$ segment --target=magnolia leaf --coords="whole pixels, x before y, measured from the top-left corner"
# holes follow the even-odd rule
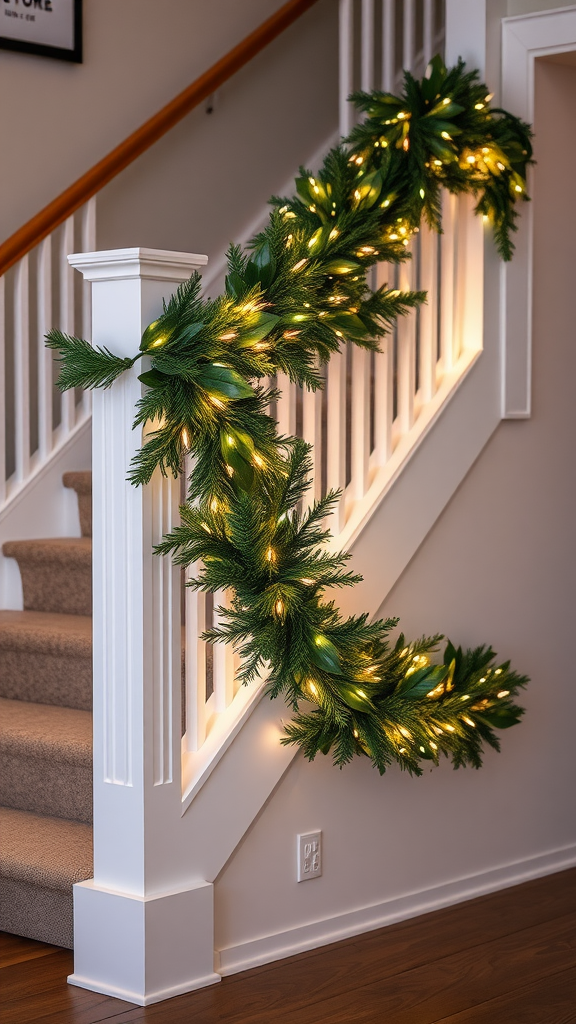
[[[369,333],[366,327],[362,321],[357,315],[343,311],[337,313],[331,314],[326,319],[332,326],[339,329],[344,334],[347,339],[361,341],[366,339]]]
[[[335,675],[342,675],[342,671],[338,651],[332,642],[325,635],[319,634],[314,637],[310,650],[310,659],[315,666],[325,671]]]
[[[280,320],[280,317],[274,314],[262,312],[252,325],[243,330],[237,344],[239,348],[247,347],[254,342],[264,339],[273,329]]]
[[[149,388],[157,388],[167,386],[170,382],[169,377],[163,373],[156,369],[151,369],[144,372],[138,376],[138,379]]]
[[[232,271],[225,277],[225,287],[228,295],[234,298],[240,299],[245,293],[247,289],[244,281],[236,271]]]
[[[221,431],[221,446],[224,453],[227,454],[232,449],[236,450],[247,462],[251,462],[255,449],[254,442],[250,435],[242,431],[232,428]]]
[[[151,349],[159,348],[166,344],[170,337],[170,333],[167,329],[163,329],[162,325],[160,320],[156,320],[149,324],[143,333],[140,346],[140,351],[148,351]]]
[[[363,689],[361,687],[355,688],[338,682],[334,684],[336,691],[347,705],[352,709],[365,712],[374,711],[375,709],[374,705]]]
[[[213,363],[200,365],[197,377],[198,382],[209,394],[219,397],[238,399],[253,397],[254,393],[251,387],[238,372],[229,367]]]
[[[421,88],[423,98],[428,102],[432,102],[440,92],[443,81],[446,75],[446,68],[442,59],[439,55],[435,55],[429,63],[426,69],[425,76],[422,81]]]
[[[478,721],[491,727],[502,729],[510,728],[519,722],[522,715],[522,709],[514,707],[506,707],[504,706],[485,711],[480,714],[474,713]]]
[[[329,262],[329,263],[324,266],[324,271],[326,274],[343,275],[356,272],[362,269],[360,264],[351,260],[343,258],[339,258]]]

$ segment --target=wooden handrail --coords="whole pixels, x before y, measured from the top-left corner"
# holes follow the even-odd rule
[[[175,125],[254,57],[318,1],[316,0],[290,0],[275,13],[156,114],[152,117],[4,242],[0,247],[0,276],[24,256]]]

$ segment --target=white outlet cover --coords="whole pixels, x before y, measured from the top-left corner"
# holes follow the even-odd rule
[[[320,831],[297,835],[297,842],[298,859],[297,870],[297,881],[299,882],[319,877],[322,873],[322,833]]]

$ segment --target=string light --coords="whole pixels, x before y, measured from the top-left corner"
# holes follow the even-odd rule
[[[263,469],[266,464],[264,459],[257,453],[253,453],[252,460],[258,469]]]
[[[468,725],[473,728],[477,727],[476,726],[475,722],[473,720],[466,716],[462,716],[462,720]]]
[[[209,400],[217,409],[221,410],[225,409],[225,403],[219,399],[212,395],[209,395]]]
[[[188,434],[185,428],[183,428],[181,434],[181,436],[182,442],[185,448],[189,448],[189,441]]]
[[[211,502],[210,503],[210,509],[213,513],[217,512],[218,508],[219,508],[219,504],[216,498],[212,498]]]
[[[279,599],[279,600],[276,601],[275,607],[275,611],[278,617],[282,617],[284,613],[284,605],[283,601]]]
[[[304,258],[300,260],[292,267],[292,271],[295,272],[299,271],[301,269],[307,264],[308,260]]]
[[[505,697],[509,695],[510,691],[506,690],[502,690],[497,693],[497,697],[498,699],[502,699]]]
[[[274,549],[272,547],[268,547],[267,551],[266,552],[266,557],[267,561],[271,563],[276,560],[276,557]]]
[[[223,341],[227,341],[235,339],[237,336],[237,332],[233,331],[227,333],[220,336],[219,340]]]

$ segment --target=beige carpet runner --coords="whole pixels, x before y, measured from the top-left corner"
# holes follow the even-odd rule
[[[78,494],[82,537],[6,542],[2,553],[17,560],[23,583],[24,611],[0,611],[0,930],[71,948],[73,944],[72,884],[92,876],[92,734],[91,711],[92,675],[91,603],[91,473],[65,473],[63,484]]]

